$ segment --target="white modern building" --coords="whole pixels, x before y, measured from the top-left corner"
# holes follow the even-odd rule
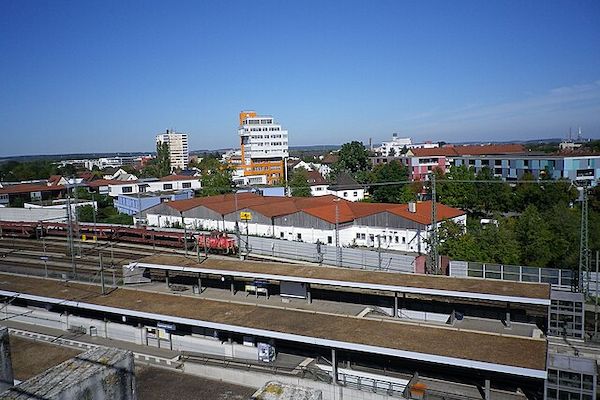
[[[197,177],[193,177],[176,175],[170,175],[160,179],[154,178],[144,179],[133,181],[100,180],[90,182],[86,185],[91,189],[96,190],[101,194],[107,194],[112,197],[116,197],[125,194],[130,194],[154,192],[190,190],[197,190],[201,189],[201,183]]]
[[[91,170],[95,167],[102,169],[112,167],[117,168],[125,165],[129,165],[142,164],[144,161],[153,158],[150,154],[142,156],[126,156],[104,157],[96,159],[76,160],[68,160],[63,163],[75,163],[73,161],[81,161],[85,168]]]
[[[167,143],[169,146],[171,169],[173,170],[178,169],[183,169],[187,168],[189,161],[188,135],[184,133],[178,133],[171,130],[167,130],[166,133],[158,134],[156,137],[156,143]]]
[[[314,163],[310,162],[310,163],[304,162],[306,161],[296,159],[296,160],[292,161],[288,163],[288,168],[291,164],[293,170],[296,170],[302,168],[308,171],[315,171],[324,177],[328,177],[331,172],[331,168],[328,164]]]
[[[406,149],[425,148],[434,148],[439,147],[438,143],[427,142],[423,143],[413,143],[411,138],[400,138],[397,133],[393,133],[391,141],[386,141],[382,142],[381,146],[374,149],[378,154],[385,157],[392,156],[399,156],[406,147]]]
[[[275,123],[274,118],[270,116],[259,116],[255,111],[242,111],[239,116],[239,123],[238,134],[240,138],[240,163],[234,166],[241,172],[243,176],[258,175],[266,175],[269,184],[274,184],[279,183],[285,178],[284,161],[288,156],[288,131],[283,129],[281,125]]]
[[[168,227],[182,223],[182,217],[186,225],[191,229],[235,231],[236,222],[242,231],[251,235],[314,243],[335,244],[336,225],[338,230],[341,246],[354,246],[377,247],[384,249],[421,253],[426,251],[431,224],[431,202],[404,204],[391,204],[352,202],[330,196],[301,198],[297,197],[280,197],[262,196],[250,193],[197,198],[183,202],[174,201],[159,204],[144,211],[142,215],[150,226]],[[437,203],[437,214],[440,222],[445,219],[450,219],[466,227],[466,212]],[[251,221],[240,223],[240,215],[242,211],[251,213]]]

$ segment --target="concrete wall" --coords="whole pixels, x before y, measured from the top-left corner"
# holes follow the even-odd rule
[[[139,344],[146,345],[146,332],[145,327],[137,327],[111,322],[79,317],[71,315],[55,313],[41,309],[29,308],[7,305],[2,313],[5,318],[9,317],[12,321],[41,326],[62,330],[82,328],[89,335],[93,332],[96,336]],[[235,343],[223,343],[219,340],[199,335],[180,335],[172,334],[170,346],[167,341],[161,341],[161,347],[166,346],[174,350],[200,353],[253,360],[257,360],[257,348]],[[158,345],[156,341],[149,340],[148,344],[153,347]]]

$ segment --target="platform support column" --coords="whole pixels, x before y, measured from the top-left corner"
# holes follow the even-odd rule
[[[312,300],[311,287],[309,283],[306,283],[306,295],[307,301],[310,305],[312,302]]]
[[[232,276],[230,279],[230,286],[231,294],[234,295],[235,295],[235,284],[234,279]]]
[[[332,372],[332,384],[337,385],[338,381],[338,367],[337,363],[336,350],[332,348],[331,352]]]
[[[484,394],[484,399],[487,400],[491,400],[491,384],[490,379],[485,379]]]
[[[398,306],[398,292],[394,292],[394,300],[393,315],[391,315],[395,318],[399,317]]]
[[[170,286],[169,277],[169,270],[165,270],[166,284],[167,288],[171,287]]]
[[[202,278],[200,272],[198,275],[198,294],[202,294]]]
[[[511,326],[511,318],[510,303],[507,304],[507,305],[505,321],[506,322],[506,326],[509,327]]]

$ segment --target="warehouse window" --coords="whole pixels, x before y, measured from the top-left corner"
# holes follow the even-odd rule
[[[183,183],[182,184],[182,188],[191,188],[191,182],[185,182]]]
[[[174,187],[173,186],[172,184],[163,184],[163,190],[170,190]]]
[[[332,244],[333,243],[332,236],[328,236],[327,238],[327,242],[328,244]]]
[[[284,232],[280,232],[280,238],[284,238]]]
[[[360,239],[361,234],[359,233],[357,233],[356,236],[357,239]]]
[[[123,193],[132,193],[133,190],[131,186],[126,186],[128,187],[123,187],[122,190]]]
[[[302,240],[302,236],[301,233],[298,233],[297,236],[297,240],[300,240],[298,241]]]

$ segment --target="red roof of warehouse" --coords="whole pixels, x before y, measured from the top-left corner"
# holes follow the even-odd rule
[[[286,197],[262,196],[251,193],[241,193],[236,196],[231,194],[176,201],[172,201],[166,204],[180,212],[187,211],[196,207],[203,206],[219,214],[224,215],[240,210],[248,209],[270,218],[288,215],[298,212],[303,212],[321,219],[330,223],[347,223],[359,218],[384,212],[388,212],[423,225],[431,224],[431,201],[416,203],[416,212],[409,212],[407,204],[369,203],[352,202],[329,195],[318,197]],[[466,213],[462,210],[437,203],[437,218],[440,220],[457,217]]]
[[[181,212],[189,210],[199,206],[209,206],[210,204],[230,201],[235,201],[235,194],[222,194],[224,195],[219,195],[204,197],[198,197],[184,200],[172,201],[168,203],[169,206]],[[238,193],[237,196],[238,200],[243,199],[251,197],[256,197],[257,195],[253,193]]]

